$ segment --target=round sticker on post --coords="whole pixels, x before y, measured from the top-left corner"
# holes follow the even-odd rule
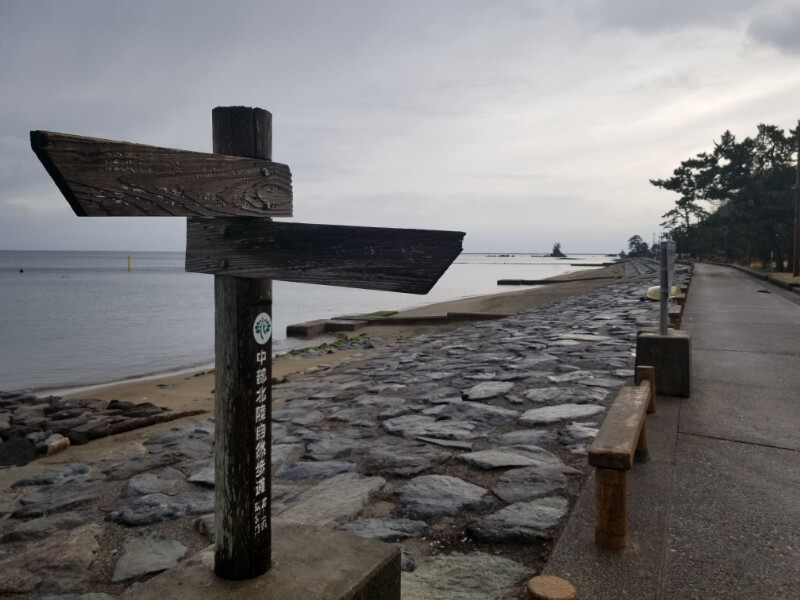
[[[265,344],[271,337],[272,324],[270,316],[266,313],[261,312],[254,321],[253,330],[254,337],[258,344],[261,345]]]

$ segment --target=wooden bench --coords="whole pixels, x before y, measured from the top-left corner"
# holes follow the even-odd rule
[[[640,460],[646,457],[647,449],[646,413],[655,413],[655,372],[652,366],[638,366],[636,372],[637,386],[627,386],[620,389],[588,453],[589,464],[596,467],[596,507],[595,543],[603,547],[619,549],[626,547],[627,535],[627,471],[632,468],[634,456]]]

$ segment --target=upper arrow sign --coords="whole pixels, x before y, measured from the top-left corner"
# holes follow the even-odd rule
[[[292,197],[291,174],[288,166],[266,160],[208,154],[40,131],[31,131],[32,148],[78,216],[292,216]]]

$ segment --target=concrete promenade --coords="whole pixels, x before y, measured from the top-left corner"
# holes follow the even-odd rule
[[[594,475],[588,479],[545,571],[572,581],[581,600],[608,599],[800,599],[800,297],[730,268],[700,264],[695,270],[682,324],[692,337],[691,397],[685,399],[660,397],[657,414],[648,416],[649,463],[635,464],[628,479],[628,547],[621,551],[601,550],[594,545]]]

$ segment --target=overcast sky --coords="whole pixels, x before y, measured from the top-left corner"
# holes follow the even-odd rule
[[[1,0],[0,5],[0,249],[184,250],[185,220],[172,218],[76,218],[29,147],[29,131],[39,129],[200,151],[211,152],[211,109],[227,105],[259,106],[273,112],[273,159],[291,166],[294,186],[294,222],[465,230],[465,251],[547,252],[557,240],[567,252],[616,252],[636,233],[649,242],[675,197],[650,185],[648,179],[669,176],[681,160],[708,149],[726,128],[742,137],[753,134],[759,122],[794,128],[800,114],[800,0],[587,0],[555,1],[462,0],[210,1],[192,0]]]

